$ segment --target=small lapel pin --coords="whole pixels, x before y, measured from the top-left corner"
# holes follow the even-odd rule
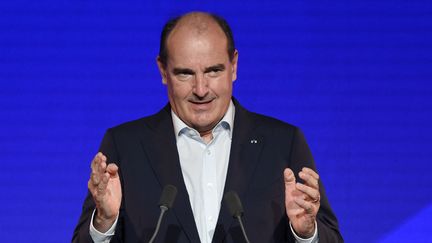
[[[253,140],[250,141],[251,144],[257,144],[258,141],[253,139]]]

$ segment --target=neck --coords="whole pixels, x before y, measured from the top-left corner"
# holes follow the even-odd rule
[[[212,130],[210,130],[201,132],[200,133],[201,138],[205,141],[206,145],[207,144],[213,139]]]

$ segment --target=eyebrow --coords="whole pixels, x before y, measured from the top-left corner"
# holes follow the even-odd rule
[[[215,65],[205,68],[205,71],[204,72],[206,73],[214,71],[221,71],[225,70],[225,65],[223,64],[218,64],[216,65]]]
[[[174,75],[181,74],[195,74],[195,73],[192,69],[186,68],[174,68],[173,71]]]
[[[174,75],[183,74],[188,74],[192,75],[196,73],[192,69],[186,68],[173,68],[173,71]],[[225,70],[225,65],[223,64],[218,64],[205,68],[204,73],[208,73],[214,71],[221,71]]]

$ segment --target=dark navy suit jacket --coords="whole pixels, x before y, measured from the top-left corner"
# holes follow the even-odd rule
[[[172,209],[166,215],[155,242],[176,243],[196,243],[200,242],[187,192],[182,175],[169,104],[156,114],[109,129],[104,136],[100,149],[110,161],[119,165],[123,196],[118,224],[112,242],[148,242],[153,233],[159,214],[158,201],[163,187],[168,184],[175,185],[179,191]],[[251,242],[255,243],[274,242],[295,242],[289,226],[289,221],[285,211],[283,170],[287,167],[291,168],[296,175],[304,167],[316,168],[312,156],[300,129],[275,119],[250,112],[241,107],[235,99],[235,118],[228,170],[225,187],[225,192],[233,190],[238,193],[242,201],[245,213],[243,217],[245,228]],[[317,216],[319,243],[335,243],[343,241],[338,229],[337,220],[330,207],[322,184],[320,184],[321,196],[321,206]],[[213,242],[245,242],[239,224],[230,215],[225,205],[222,203]],[[83,205],[82,213],[73,236],[73,242],[92,242],[89,233],[90,218],[95,205],[89,193]]]

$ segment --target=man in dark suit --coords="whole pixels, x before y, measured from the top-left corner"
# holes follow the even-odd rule
[[[157,205],[162,188],[169,183],[178,187],[178,195],[172,211],[166,215],[156,242],[245,242],[240,227],[225,208],[222,199],[225,192],[233,190],[239,194],[244,206],[244,223],[251,242],[343,242],[335,217],[327,200],[306,141],[298,128],[275,119],[246,111],[232,96],[232,82],[236,79],[238,55],[229,26],[220,17],[206,13],[194,12],[169,21],[162,32],[160,52],[157,61],[163,82],[167,86],[169,104],[157,114],[121,125],[108,130],[104,138],[99,152],[92,161],[92,172],[88,183],[89,193],[84,203],[82,215],[73,235],[73,242],[148,242],[154,230],[159,213]]]

